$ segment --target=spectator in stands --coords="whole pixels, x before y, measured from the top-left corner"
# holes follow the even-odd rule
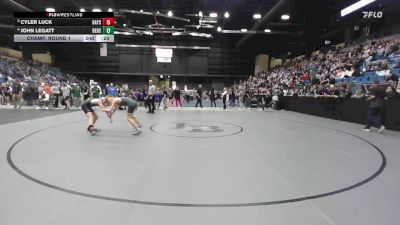
[[[339,91],[340,95],[339,96],[343,98],[351,98],[352,94],[352,92],[350,86],[351,85],[345,84],[344,84],[340,86],[340,90]]]
[[[319,74],[317,74],[312,78],[311,83],[313,85],[315,85],[320,84],[321,80],[320,82],[321,75]]]
[[[21,109],[22,99],[22,86],[19,80],[17,80],[13,83],[12,90],[12,100],[14,107],[14,109]]]
[[[302,81],[306,81],[310,80],[310,78],[307,72],[306,72],[302,74],[301,79]]]
[[[329,74],[326,74],[321,76],[321,80],[320,84],[324,85],[329,83],[330,81],[330,76],[327,75]]]
[[[318,92],[317,90],[317,95],[320,96],[330,95],[330,92],[326,85],[322,85],[322,83],[319,87]]]
[[[359,66],[353,66],[351,76],[354,77],[360,77],[361,76]]]
[[[339,91],[335,85],[331,84],[329,87],[329,95],[332,96],[336,97],[336,98],[340,96],[340,92]]]

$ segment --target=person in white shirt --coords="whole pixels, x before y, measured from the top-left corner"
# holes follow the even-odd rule
[[[148,101],[149,111],[146,113],[150,113],[154,114],[155,107],[155,103],[154,98],[156,89],[155,85],[154,85],[152,80],[149,80],[149,84],[147,100]]]
[[[70,89],[69,85],[63,84],[62,83],[61,90],[63,98],[64,106],[65,104],[65,109],[69,109],[70,108],[71,100],[70,93]]]
[[[223,105],[223,109],[226,109],[226,103],[227,99],[229,101],[228,89],[225,87],[224,87],[222,95]]]
[[[59,107],[61,103],[61,93],[60,88],[57,82],[54,82],[51,88],[53,96],[55,97],[54,107],[56,108],[60,108]]]

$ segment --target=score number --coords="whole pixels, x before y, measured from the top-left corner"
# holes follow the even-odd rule
[[[114,34],[114,27],[112,26],[103,26],[102,29],[103,27],[102,34],[108,34],[106,35],[113,34]]]
[[[103,18],[103,26],[114,26],[115,24],[115,19],[113,18]]]

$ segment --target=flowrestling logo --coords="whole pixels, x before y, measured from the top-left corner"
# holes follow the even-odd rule
[[[375,18],[382,18],[383,16],[383,12],[381,11],[363,11],[362,14],[363,12],[363,17],[364,19]]]

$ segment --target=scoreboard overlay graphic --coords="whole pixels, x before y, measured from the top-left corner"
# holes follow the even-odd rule
[[[14,42],[101,42],[114,42],[114,29],[115,21],[113,12],[32,12],[15,12],[14,15],[15,21]]]

